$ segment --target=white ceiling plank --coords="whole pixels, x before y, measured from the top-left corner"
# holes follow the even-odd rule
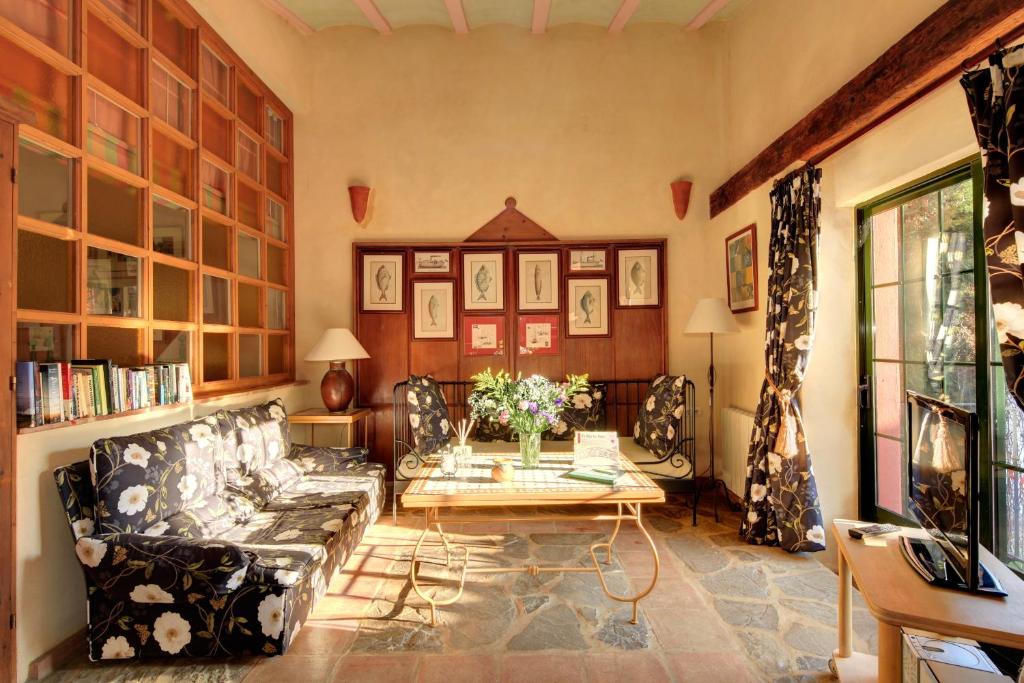
[[[362,12],[367,19],[380,34],[385,35],[391,34],[392,30],[390,25],[386,19],[376,6],[372,0],[353,0],[353,2]]]
[[[609,33],[618,33],[622,31],[640,4],[640,0],[624,0],[616,13],[608,27]]]
[[[534,0],[534,4],[532,20],[532,33],[537,34],[543,34],[546,30],[551,4],[551,0]]]
[[[695,15],[693,19],[686,26],[686,31],[697,31],[716,16],[722,10],[729,4],[730,0],[710,0],[706,6]]]
[[[467,34],[469,31],[469,27],[461,0],[445,0],[445,5],[451,18],[452,26],[456,34]]]
[[[311,35],[315,32],[312,27],[279,0],[263,0],[264,5],[284,20],[301,34],[307,36]]]

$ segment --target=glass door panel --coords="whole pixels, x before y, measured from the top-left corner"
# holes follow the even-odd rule
[[[66,57],[70,57],[72,0],[0,0],[0,15],[9,20],[20,28]]]

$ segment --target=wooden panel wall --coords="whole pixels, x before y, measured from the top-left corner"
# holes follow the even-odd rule
[[[374,408],[374,436],[371,459],[390,465],[392,457],[392,387],[412,374],[430,374],[440,380],[464,380],[487,368],[559,378],[568,373],[589,373],[593,379],[645,379],[667,370],[667,323],[665,239],[633,239],[609,241],[557,241],[445,243],[356,243],[353,253],[354,332],[371,357],[355,364],[358,404]],[[610,333],[605,337],[568,337],[566,276],[608,278]],[[517,254],[523,251],[559,252],[559,311],[518,311]],[[455,280],[455,340],[413,339],[413,282]],[[464,311],[462,254],[468,252],[489,252],[504,251],[504,309],[500,311]],[[657,249],[659,305],[644,307],[618,307],[617,256],[620,249]],[[402,254],[403,272],[402,280],[403,306],[402,311],[364,311],[362,306],[363,256],[367,254]],[[518,353],[518,322],[520,315],[558,315],[558,355],[522,355]],[[505,326],[505,349],[502,356],[466,355],[463,318],[478,315],[503,317]],[[606,249],[606,271],[569,272],[569,251],[575,249]],[[414,273],[415,252],[450,252],[450,273]]]

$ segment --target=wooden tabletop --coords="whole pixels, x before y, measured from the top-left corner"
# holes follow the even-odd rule
[[[900,535],[927,537],[927,533],[921,529],[903,528],[898,532],[859,541],[848,536],[848,528],[865,523],[848,520],[835,520],[832,527],[833,535],[851,570],[857,585],[872,614],[878,619],[889,624],[922,629],[948,635],[965,637],[988,643],[1015,648],[1024,648],[1024,581],[989,552],[982,547],[980,560],[999,580],[1009,595],[1004,598],[992,597],[929,585],[913,568],[902,555]]]
[[[288,415],[288,421],[293,424],[351,424],[370,415],[372,411],[368,408],[352,408],[339,412],[331,412],[324,408],[311,408],[296,412]]]

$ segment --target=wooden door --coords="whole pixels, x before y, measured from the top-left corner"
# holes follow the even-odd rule
[[[16,245],[14,175],[16,164],[16,126],[12,123],[0,117],[0,365],[8,376],[0,389],[0,494],[0,679],[15,680],[17,676],[15,630],[15,451],[17,440],[15,413],[15,317],[16,313],[15,290],[15,249]]]

